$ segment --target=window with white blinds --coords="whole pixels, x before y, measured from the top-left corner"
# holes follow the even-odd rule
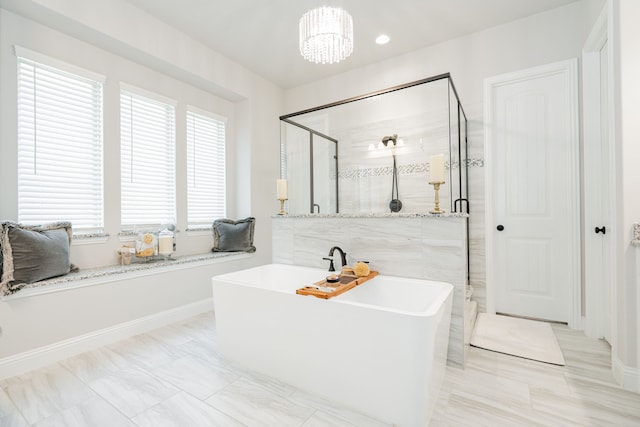
[[[226,184],[225,161],[225,119],[216,117],[209,114],[200,114],[189,109],[186,116],[187,134],[187,178],[188,204],[187,208],[188,226],[194,228],[211,227],[213,220],[226,217]]]
[[[69,72],[32,59],[29,51],[16,47],[18,74],[17,112],[18,118],[18,221],[27,224],[38,224],[56,221],[71,221],[74,232],[85,233],[98,233],[103,231],[103,128],[102,119],[103,97],[103,82]],[[36,53],[35,58],[45,58]]]
[[[127,89],[121,89],[120,103],[121,109],[121,225],[123,230],[132,230],[136,228],[155,227],[176,222],[175,193],[175,107],[167,103],[135,93]]]

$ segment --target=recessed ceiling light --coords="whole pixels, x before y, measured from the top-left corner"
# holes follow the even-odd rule
[[[381,45],[386,44],[390,41],[390,37],[389,36],[385,34],[381,34],[375,40],[377,44]]]

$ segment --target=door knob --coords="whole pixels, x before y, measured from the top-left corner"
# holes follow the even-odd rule
[[[497,228],[498,231],[502,231],[504,230],[504,226],[502,225],[498,225]]]
[[[596,227],[595,228],[595,232],[596,234],[601,232],[603,235],[606,234],[606,227],[604,226],[600,227],[602,228]]]

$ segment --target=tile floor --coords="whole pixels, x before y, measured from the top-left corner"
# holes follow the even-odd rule
[[[335,405],[270,378],[244,371],[228,363],[218,351],[213,313],[208,313],[97,349],[22,375],[0,381],[0,426],[154,426],[236,426],[373,427],[388,425],[358,413]],[[640,395],[623,391],[614,384],[610,372],[610,350],[605,342],[586,339],[583,334],[561,326],[553,326],[568,364],[563,367],[544,364],[469,347],[467,370],[449,368],[430,426],[640,426]]]

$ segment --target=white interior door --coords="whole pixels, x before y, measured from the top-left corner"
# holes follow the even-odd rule
[[[499,313],[563,322],[573,323],[576,309],[575,296],[579,295],[580,233],[578,165],[579,154],[577,124],[577,62],[573,60],[487,79],[486,96],[487,137],[485,142],[487,166],[487,264],[488,308]]]

